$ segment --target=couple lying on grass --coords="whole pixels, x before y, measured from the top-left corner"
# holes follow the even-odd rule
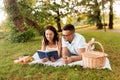
[[[78,61],[82,59],[82,58],[81,54],[86,51],[85,50],[85,49],[87,45],[84,37],[81,35],[77,33],[75,33],[75,29],[73,25],[72,24],[68,24],[64,26],[62,32],[62,40],[61,37],[60,39],[56,30],[53,26],[49,26],[45,27],[44,32],[42,44],[41,51],[57,51],[58,53],[58,57],[61,58],[62,56],[63,60],[63,63],[66,64],[76,61]],[[53,57],[55,56],[51,56],[50,59],[49,59],[46,57],[42,58],[42,62],[47,62],[48,60],[52,61],[53,62],[57,60]],[[72,57],[73,56],[75,57]]]

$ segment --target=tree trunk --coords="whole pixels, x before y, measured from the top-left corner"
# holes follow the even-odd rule
[[[34,26],[34,28],[37,28],[35,29],[40,30],[40,26],[38,24],[32,20],[26,17],[25,20],[25,22],[29,25]]]
[[[21,15],[20,17],[15,17],[13,21],[14,23],[17,27],[17,29],[15,29],[19,32],[21,32],[25,31],[24,19]]]
[[[103,26],[101,22],[100,16],[97,16],[97,21],[98,19],[97,24],[98,25],[96,25],[98,29],[103,29]],[[99,12],[98,15],[100,14]]]
[[[23,32],[25,30],[24,19],[22,15],[19,10],[18,6],[16,2],[16,0],[4,0],[4,5],[9,17],[11,18],[9,19],[12,19],[17,28],[18,33],[19,32]]]
[[[99,7],[97,0],[95,0],[95,4],[96,8],[95,13],[97,20],[96,27],[97,25],[98,29],[103,29],[102,22],[100,16],[100,12],[101,14]]]
[[[58,31],[58,32],[62,32],[60,21],[60,15],[58,10],[57,12],[57,17],[55,18],[57,23]]]
[[[109,29],[113,29],[113,0],[110,0],[110,6],[109,19]]]

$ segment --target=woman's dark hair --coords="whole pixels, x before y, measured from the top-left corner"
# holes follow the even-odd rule
[[[72,24],[68,24],[64,26],[63,29],[64,30],[76,31],[75,30],[75,29],[73,25]]]
[[[49,43],[49,42],[46,37],[45,34],[46,29],[47,30],[51,30],[54,34],[53,42],[56,43],[56,41],[60,40],[59,39],[58,34],[56,30],[53,26],[46,26],[44,30],[44,36],[43,34],[45,45],[48,45]]]

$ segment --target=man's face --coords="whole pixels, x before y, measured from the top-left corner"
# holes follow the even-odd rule
[[[63,30],[62,33],[62,35],[65,41],[70,41],[70,43],[73,38],[74,36],[74,31],[67,30]]]

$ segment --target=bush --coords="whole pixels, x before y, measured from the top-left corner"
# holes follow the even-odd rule
[[[22,42],[26,42],[32,39],[33,37],[43,35],[43,31],[44,27],[40,27],[40,30],[38,30],[33,26],[31,26],[25,23],[25,28],[28,29],[23,32],[19,32],[17,31],[17,27],[16,27],[11,19],[7,18],[2,24],[0,28],[0,30],[4,31],[2,32],[0,32],[0,39],[5,38],[11,40],[13,42],[17,42],[18,43]]]
[[[11,37],[12,38],[10,38],[12,42],[17,42],[18,43],[22,42],[26,42],[30,40],[34,37],[35,37],[35,35],[33,29],[29,29],[23,32],[18,32],[14,33],[16,32],[12,32]]]

